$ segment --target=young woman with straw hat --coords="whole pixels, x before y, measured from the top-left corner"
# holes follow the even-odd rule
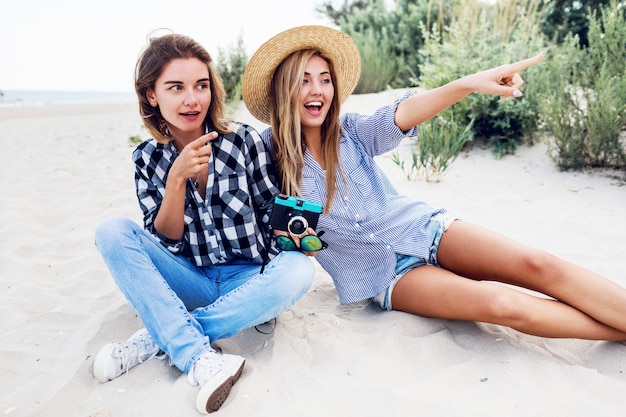
[[[507,326],[532,335],[618,341],[626,340],[626,290],[606,278],[544,252],[518,243],[496,233],[454,218],[446,211],[398,194],[372,158],[395,148],[404,137],[417,135],[417,126],[473,92],[499,95],[504,98],[522,96],[520,71],[542,61],[544,54],[466,76],[435,89],[415,95],[410,93],[370,115],[350,114],[340,115],[340,107],[356,86],[360,72],[359,52],[352,40],[340,31],[320,26],[305,26],[284,31],[264,43],[251,58],[243,77],[243,98],[252,116],[272,126],[260,134],[271,149],[278,168],[283,193],[299,196],[325,205],[316,230],[323,231],[327,248],[318,252],[315,257],[334,280],[341,304],[372,298],[383,310],[400,310],[430,317],[484,322]],[[548,297],[537,296],[489,281],[504,283],[542,293]]]

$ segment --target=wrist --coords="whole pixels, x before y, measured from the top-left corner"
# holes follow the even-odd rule
[[[179,188],[185,188],[188,177],[181,175],[181,173],[172,166],[172,167],[168,173],[166,187]]]
[[[460,78],[452,82],[451,84],[455,84],[454,88],[460,96],[464,97],[476,91],[474,78],[475,74],[470,74],[472,75],[467,75]]]

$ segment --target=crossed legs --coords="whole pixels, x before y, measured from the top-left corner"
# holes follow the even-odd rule
[[[394,309],[430,317],[483,322],[507,326],[528,334],[546,337],[563,337],[598,340],[626,341],[626,289],[597,274],[542,251],[531,248],[483,228],[456,220],[442,236],[437,254],[440,267],[426,265],[411,270],[398,281],[392,293],[392,305]],[[532,292],[515,289],[511,285],[534,291]]]

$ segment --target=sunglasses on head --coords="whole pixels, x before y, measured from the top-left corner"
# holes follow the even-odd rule
[[[309,235],[305,236],[300,239],[300,247],[297,246],[295,242],[290,236],[286,236],[282,235],[276,236],[276,241],[278,248],[284,251],[296,251],[315,252],[324,249],[328,246],[326,242],[322,241],[319,237],[323,234],[323,231],[316,235]]]

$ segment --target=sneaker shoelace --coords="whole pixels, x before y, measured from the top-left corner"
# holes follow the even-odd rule
[[[193,385],[203,386],[206,382],[218,373],[223,368],[224,359],[218,353],[213,353],[211,354],[206,354],[202,356],[197,360],[188,376],[189,382]]]
[[[156,345],[151,337],[147,335],[131,342],[126,342],[118,344],[117,351],[112,355],[119,360],[118,376],[126,372],[135,366],[154,358],[161,360],[165,359],[168,356]]]

